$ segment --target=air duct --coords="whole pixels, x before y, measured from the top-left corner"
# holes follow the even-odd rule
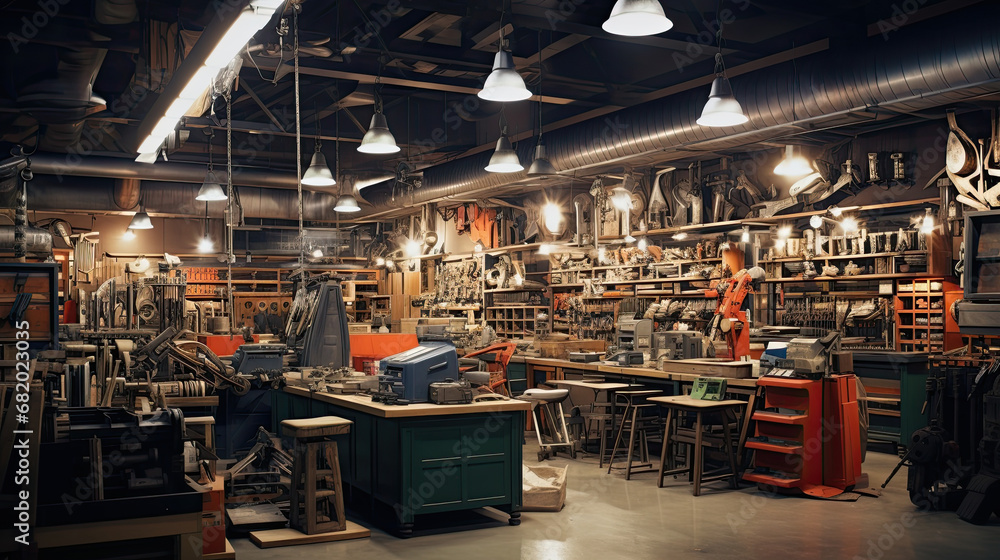
[[[51,256],[53,244],[53,236],[48,230],[32,227],[28,227],[24,229],[24,242],[26,254],[46,257]],[[9,225],[2,225],[0,228],[0,251],[8,252],[13,251],[16,243],[15,226]]]
[[[794,133],[809,127],[840,126],[857,122],[878,111],[909,113],[967,100],[975,96],[1000,91],[1000,31],[995,24],[996,9],[971,8],[948,19],[954,26],[940,19],[899,30],[889,43],[875,35],[855,50],[822,53],[796,60],[794,74],[791,62],[742,75],[732,83],[751,123],[723,131],[696,125],[697,111],[704,103],[705,90],[699,88],[626,109],[609,115],[545,133],[549,159],[559,172],[599,173],[627,164],[631,166],[666,162],[684,152],[730,150]],[[373,206],[366,215],[387,213],[412,205],[472,195],[525,181],[524,172],[499,176],[483,171],[489,153],[471,156],[424,170],[423,186],[406,199],[393,201],[391,181],[367,188],[362,193]],[[927,33],[930,24],[936,28],[963,28],[962,34]],[[520,150],[524,160],[528,151]]]

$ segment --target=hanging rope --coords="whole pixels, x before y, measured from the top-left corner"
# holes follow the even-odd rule
[[[296,2],[293,6],[293,43],[295,112],[296,134],[296,163],[298,218],[299,255],[298,264],[302,266],[305,260],[304,230],[303,217],[304,212],[302,182],[301,143],[301,134],[300,121],[301,117],[300,108],[299,54],[299,36],[298,15],[302,6]]]

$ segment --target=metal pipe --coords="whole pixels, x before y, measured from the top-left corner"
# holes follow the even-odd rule
[[[52,234],[47,230],[33,227],[24,227],[24,239],[25,251],[27,254],[40,255],[51,255],[52,252],[53,240]],[[16,240],[15,231],[15,226],[9,225],[2,225],[0,228],[0,249],[10,250],[14,249]]]

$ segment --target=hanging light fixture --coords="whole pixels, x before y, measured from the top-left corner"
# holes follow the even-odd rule
[[[813,229],[819,229],[822,225],[824,221],[820,215],[814,215],[810,217],[809,223]]]
[[[696,121],[699,125],[709,127],[717,127],[736,126],[747,123],[749,119],[745,114],[741,106],[733,94],[732,88],[726,75],[722,52],[722,25],[720,25],[717,35],[719,50],[715,56],[715,72],[716,76],[713,81],[709,98],[704,107],[701,115]]]
[[[814,172],[808,161],[800,155],[796,156],[792,145],[786,145],[784,159],[774,168],[774,173],[778,175],[793,177],[799,177]]]
[[[626,36],[644,36],[662,33],[672,28],[673,23],[665,14],[659,0],[617,0],[608,19],[602,24],[602,28],[608,33]]]
[[[227,196],[221,185],[219,180],[213,169],[213,156],[212,141],[214,134],[210,129],[208,143],[208,152],[209,158],[208,169],[205,179],[198,192],[195,200],[202,201],[216,201],[227,200]]]
[[[316,123],[317,129],[315,141],[315,151],[313,155],[309,166],[303,175],[301,183],[308,186],[317,187],[327,187],[336,185],[336,180],[329,168],[325,157],[321,151],[321,122],[318,110],[316,112]]]
[[[348,189],[347,192],[343,192],[344,185],[340,186],[341,193],[336,202],[334,209],[336,212],[349,213],[359,212],[361,209],[356,199],[351,192],[353,189],[353,184],[347,185]],[[336,163],[336,172],[339,177],[340,169],[339,146],[339,111],[336,115],[335,165]]]
[[[144,209],[140,208],[140,211],[134,214],[129,224],[128,229],[132,230],[145,229],[153,229],[153,225],[150,217]]]
[[[502,11],[500,21],[498,51],[495,57],[493,67],[482,88],[477,94],[481,99],[499,102],[512,102],[525,100],[531,97],[531,93],[526,87],[523,79],[515,68],[511,54],[506,48],[504,33],[506,6]]]
[[[528,169],[527,174],[530,177],[540,177],[556,175],[557,171],[548,159],[543,139],[542,122],[542,88],[543,72],[542,59],[541,34],[540,31],[538,35],[539,73],[539,86],[538,113],[539,133],[535,151],[534,159]]]
[[[485,168],[486,172],[501,173],[513,173],[522,171],[524,169],[520,162],[516,152],[515,152],[507,135],[507,126],[503,108],[501,108],[501,116],[500,120],[501,132],[501,137],[499,138],[494,152],[490,159],[489,163]]]
[[[383,111],[383,104],[381,94],[381,78],[382,62],[380,58],[379,70],[375,80],[374,95],[374,113],[368,130],[364,135],[360,144],[357,149],[360,152],[370,154],[383,154],[398,153],[400,149],[388,127],[387,121]]]

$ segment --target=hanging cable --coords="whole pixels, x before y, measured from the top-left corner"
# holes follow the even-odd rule
[[[299,64],[299,35],[298,16],[302,6],[296,2],[293,6],[293,44],[294,78],[295,114],[296,132],[296,165],[297,187],[298,221],[299,253],[298,263],[302,267],[305,257],[303,215],[304,211],[302,183],[301,142],[301,130]]]

